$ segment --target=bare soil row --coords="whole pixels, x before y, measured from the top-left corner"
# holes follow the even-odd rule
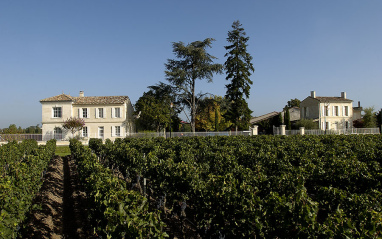
[[[86,200],[86,196],[80,187],[76,167],[70,156],[64,157],[55,156],[50,163],[46,174],[44,178],[44,182],[39,194],[37,196],[34,201],[35,206],[21,230],[21,238],[50,238],[54,239],[65,238],[95,238],[92,234],[90,229],[87,224]]]

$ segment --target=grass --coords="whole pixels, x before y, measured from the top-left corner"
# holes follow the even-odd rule
[[[56,146],[56,149],[55,154],[62,157],[65,156],[70,155],[71,153],[69,147],[70,146]]]

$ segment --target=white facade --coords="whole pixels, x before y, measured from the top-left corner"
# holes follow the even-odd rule
[[[79,136],[84,139],[95,138],[109,139],[114,140],[115,138],[124,137],[135,130],[133,118],[133,108],[128,96],[85,97],[81,91],[80,96],[76,97],[63,94],[41,100],[42,108],[42,126],[43,140],[48,140],[52,138],[67,140],[72,137],[71,132],[65,131],[62,126],[65,120],[71,117],[80,118],[84,120],[85,124],[84,128],[74,136]]]
[[[353,109],[352,105],[353,101],[346,98],[346,93],[344,92],[341,93],[341,97],[316,97],[315,91],[312,91],[310,96],[305,99],[300,103],[301,113],[301,119],[312,119],[318,123],[319,129],[324,130],[332,130],[349,129],[353,127]]]

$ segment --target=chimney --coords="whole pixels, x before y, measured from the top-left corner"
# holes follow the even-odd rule
[[[360,108],[361,107],[360,102],[359,100],[358,102],[358,107]]]
[[[315,91],[311,91],[311,96],[312,98],[316,98],[316,92]]]
[[[341,98],[347,99],[346,98],[346,92],[341,92]]]
[[[84,97],[84,91],[80,91],[79,96],[80,97]]]

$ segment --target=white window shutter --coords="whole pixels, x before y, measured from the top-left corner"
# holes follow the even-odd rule
[[[81,118],[81,113],[79,108],[78,111],[78,118]]]
[[[111,117],[114,118],[115,118],[115,109],[113,106],[111,109]]]
[[[99,118],[98,115],[99,115],[98,112],[98,108],[96,108],[95,111],[95,118]]]
[[[111,125],[111,136],[114,137],[113,125],[112,127]]]

